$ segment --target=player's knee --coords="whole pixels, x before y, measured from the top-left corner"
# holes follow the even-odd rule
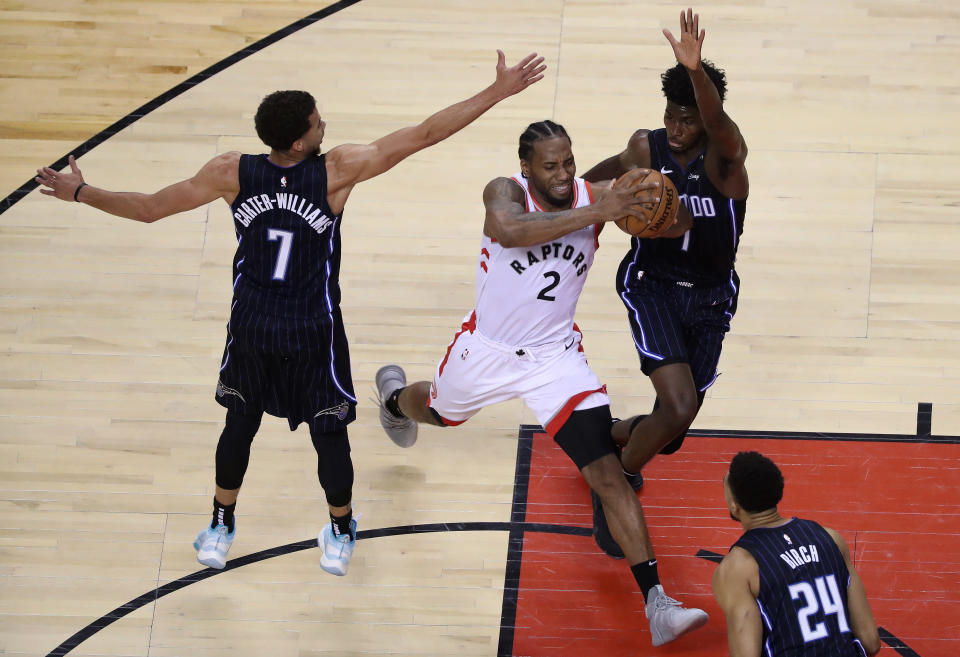
[[[685,432],[695,418],[698,410],[696,391],[684,392],[667,396],[660,399],[660,410],[672,435],[677,436]]]
[[[624,481],[622,466],[616,456],[610,454],[600,458],[584,467],[581,471],[589,486],[602,499],[607,499],[622,492]]]
[[[345,506],[349,501],[349,494],[347,501],[342,504],[335,504],[331,497],[341,500],[343,491],[351,492],[354,480],[354,470],[350,453],[349,441],[346,428],[339,431],[326,433],[311,431],[311,439],[317,453],[318,463],[317,471],[319,483],[327,495],[328,503],[334,506]]]

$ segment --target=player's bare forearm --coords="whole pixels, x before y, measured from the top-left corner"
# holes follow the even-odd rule
[[[620,161],[621,155],[614,155],[600,162],[586,172],[582,177],[589,182],[593,183],[601,181],[615,179],[624,173],[624,169]]]
[[[496,224],[495,235],[491,234],[506,248],[517,247],[534,246],[557,239],[574,231],[604,221],[609,218],[592,206],[586,206],[578,209],[555,212],[543,212],[527,213],[506,217],[501,215],[488,222],[487,226]]]
[[[698,108],[706,131],[712,142],[717,144],[720,148],[722,157],[727,160],[742,161],[745,157],[746,151],[741,134],[737,125],[724,110],[717,88],[707,75],[702,66],[688,72],[693,85]]]
[[[35,180],[42,185],[41,193],[67,201],[81,202],[113,215],[145,223],[149,223],[173,214],[193,209],[218,198],[231,201],[239,190],[238,169],[240,156],[239,152],[229,152],[217,156],[208,162],[191,178],[171,185],[153,194],[145,194],[134,192],[116,192],[95,187],[85,182],[83,176],[72,155],[68,157],[69,171],[56,171],[49,167],[39,169]]]
[[[865,587],[862,580],[854,567],[848,545],[841,535],[833,529],[824,527],[836,543],[843,557],[848,570],[850,580],[847,590],[847,596],[850,615],[851,628],[854,634],[860,641],[867,654],[872,657],[880,651],[881,645],[876,622],[873,616],[867,597]]]
[[[510,96],[518,93],[541,79],[545,70],[544,59],[535,53],[530,54],[513,67],[506,67],[504,54],[498,50],[498,60],[495,81],[485,89],[465,100],[450,106],[430,116],[419,126],[425,146],[434,144],[445,139],[471,123],[496,104]]]
[[[113,192],[87,185],[80,190],[79,201],[87,205],[116,216],[145,223],[151,223],[161,218],[151,211],[152,206],[150,202],[151,195],[133,192]]]

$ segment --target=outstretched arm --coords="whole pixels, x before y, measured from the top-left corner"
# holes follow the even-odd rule
[[[174,214],[194,209],[221,197],[230,204],[239,192],[239,152],[229,152],[217,156],[208,162],[192,177],[169,186],[152,194],[129,192],[115,192],[86,184],[72,154],[68,160],[71,172],[58,172],[48,167],[39,168],[35,180],[42,185],[41,193],[67,201],[78,201],[114,215],[146,223],[150,223]]]
[[[721,156],[726,160],[741,162],[746,158],[746,146],[738,127],[724,111],[718,90],[709,78],[701,65],[701,52],[706,30],[699,30],[699,15],[693,13],[692,7],[681,13],[680,41],[676,39],[669,30],[664,29],[663,33],[673,48],[677,61],[686,67],[692,83],[698,108],[706,130],[711,142],[719,147]]]
[[[340,213],[354,185],[383,173],[410,155],[447,138],[468,125],[500,101],[521,91],[543,78],[544,59],[533,52],[511,68],[506,66],[504,53],[499,50],[495,82],[472,97],[437,112],[418,125],[401,129],[366,145],[341,145],[327,153],[328,199],[333,212]]]
[[[751,587],[752,577],[759,581],[758,567],[755,560],[744,550],[735,547],[723,559],[715,571],[713,578],[713,590],[715,598],[725,614],[727,627],[730,657],[760,657],[762,640],[762,622],[755,594]]]
[[[645,200],[635,196],[637,191],[646,190],[652,200],[658,192],[654,183],[643,183],[631,188],[612,189],[612,182],[593,186],[592,190],[597,201],[589,206],[556,212],[527,212],[525,205],[525,194],[519,185],[513,180],[501,177],[493,180],[484,189],[483,198],[486,211],[484,234],[500,242],[504,247],[531,246],[547,242],[582,228],[628,215],[642,217],[644,212],[637,204]]]
[[[877,626],[871,611],[863,583],[853,565],[848,546],[840,534],[832,529],[824,528],[837,544],[845,560],[850,579],[847,588],[847,596],[851,627],[852,632],[860,641],[868,655],[874,655],[880,651],[881,647]]]

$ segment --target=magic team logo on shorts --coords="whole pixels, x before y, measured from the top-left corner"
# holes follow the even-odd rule
[[[325,415],[334,415],[340,420],[344,420],[349,411],[349,404],[345,401],[332,407],[321,410],[314,416],[316,418]]]
[[[246,403],[246,401],[240,392],[236,390],[226,386],[220,381],[218,380],[216,395],[218,398],[223,397],[226,395],[232,395],[238,397],[242,402]]]

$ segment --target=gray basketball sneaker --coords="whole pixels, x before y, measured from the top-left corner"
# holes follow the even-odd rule
[[[708,620],[708,615],[700,609],[683,607],[681,603],[665,594],[662,585],[657,585],[649,592],[646,607],[646,615],[649,622],[653,646],[660,646],[704,625]]]
[[[386,408],[385,403],[393,392],[406,385],[406,379],[404,371],[400,366],[391,364],[381,367],[376,374],[375,380],[380,414],[380,422],[388,437],[398,446],[406,448],[411,446],[416,442],[418,428],[417,421],[404,417],[397,417]]]

